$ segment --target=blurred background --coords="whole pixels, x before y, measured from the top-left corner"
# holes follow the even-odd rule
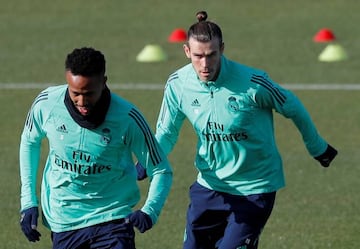
[[[206,10],[209,15],[208,19],[217,22],[223,30],[225,46],[225,54],[230,58],[246,64],[266,70],[276,81],[284,83],[292,82],[305,83],[357,83],[359,78],[360,34],[357,25],[360,21],[360,3],[356,0],[346,0],[292,1],[278,0],[269,2],[265,0],[245,1],[238,0],[212,1],[191,0],[176,1],[152,0],[123,1],[111,0],[101,1],[89,0],[67,1],[15,0],[17,1],[1,1],[0,16],[0,82],[63,82],[63,66],[65,57],[73,48],[83,46],[92,46],[103,51],[107,59],[110,83],[162,83],[173,69],[187,62],[182,50],[182,44],[173,44],[168,42],[168,37],[175,28],[186,29],[196,21],[195,14],[198,10]],[[318,63],[318,56],[326,45],[312,42],[314,35],[322,28],[330,28],[336,37],[335,43],[340,43],[348,53],[350,59],[341,63]],[[167,63],[137,63],[136,56],[147,44],[156,44],[162,47],[168,56]]]

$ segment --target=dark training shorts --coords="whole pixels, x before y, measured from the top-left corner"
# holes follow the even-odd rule
[[[121,219],[99,224],[76,230],[58,233],[52,232],[51,236],[53,243],[53,249],[113,249],[135,249],[135,235],[134,230],[132,225],[124,222],[124,219]]]
[[[187,222],[184,237],[184,249],[234,249],[238,248],[245,249],[256,249],[258,246],[258,241],[260,234],[266,223],[272,211],[275,199],[276,192],[243,196],[232,195],[207,189],[196,182],[190,188],[190,203],[187,213]]]

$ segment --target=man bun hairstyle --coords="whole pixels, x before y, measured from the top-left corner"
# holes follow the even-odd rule
[[[216,23],[209,21],[207,21],[208,16],[206,11],[200,11],[196,13],[196,17],[198,21],[199,22],[195,23],[189,28],[188,33],[188,39],[191,37],[195,39],[200,42],[207,42],[211,41],[213,38],[218,38],[221,46],[223,42],[222,33],[222,32],[220,28]]]
[[[198,13],[197,11],[196,17],[198,20],[198,22],[205,21],[206,21],[206,20],[208,16],[206,11],[199,11]]]
[[[74,75],[79,75],[83,76],[88,77],[96,76],[105,74],[105,64],[106,64],[104,55],[99,51],[95,50],[94,48],[88,47],[84,47],[80,48],[75,48],[72,52],[67,55],[65,63],[65,69],[69,71]]]

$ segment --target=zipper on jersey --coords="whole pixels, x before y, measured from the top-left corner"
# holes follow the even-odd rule
[[[216,87],[215,87],[214,83],[209,83],[211,84],[207,84],[207,86],[210,92],[210,98],[211,110],[211,114],[213,122],[216,122],[217,118],[216,107],[216,105],[214,97],[214,92],[216,91]]]
[[[212,99],[214,95],[214,92],[215,88],[214,83],[211,82],[211,83],[206,84],[209,90],[210,90],[210,95]]]
[[[80,134],[79,143],[79,149],[82,150],[83,150],[84,146],[84,140],[86,129],[81,127],[80,130],[81,130]]]

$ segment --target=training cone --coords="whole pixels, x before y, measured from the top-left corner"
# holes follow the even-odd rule
[[[337,44],[329,44],[321,53],[318,58],[320,60],[318,61],[327,62],[333,62],[346,60],[348,57],[347,53],[346,52],[343,47]]]
[[[137,56],[136,59],[139,62],[158,62],[165,61],[167,60],[167,56],[163,49],[158,45],[157,45],[149,44],[151,45],[146,45]]]
[[[316,42],[330,42],[335,40],[335,36],[333,32],[329,29],[325,28],[318,31],[318,33],[313,37],[313,41]]]
[[[168,38],[168,41],[172,43],[181,42],[182,42],[186,41],[187,37],[186,31],[180,28],[176,29],[172,32]]]

